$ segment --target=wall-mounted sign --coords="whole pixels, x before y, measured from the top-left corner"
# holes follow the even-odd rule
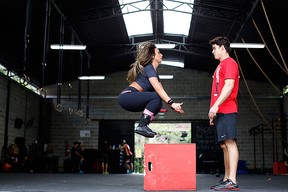
[[[80,130],[80,137],[90,137],[90,130]]]

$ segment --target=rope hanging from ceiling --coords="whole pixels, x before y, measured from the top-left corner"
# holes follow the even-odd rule
[[[261,3],[264,13],[266,19],[271,33],[276,46],[281,58],[283,63],[285,67],[287,72],[288,72],[288,68],[286,63],[284,59],[280,49],[279,47],[276,39],[272,28],[267,14],[266,11],[263,1],[261,0]]]
[[[255,21],[254,20],[253,18],[252,21],[259,35],[262,40],[262,41],[265,45],[265,49],[266,48],[268,52],[271,56],[273,59],[277,64],[283,71],[285,73],[288,75],[288,72],[283,68],[279,62],[272,53],[270,49],[269,48],[269,47],[266,42],[257,25]]]
[[[48,46],[50,31],[50,18],[51,6],[51,2],[50,0],[46,0],[45,24],[44,37],[43,50],[42,67],[42,85],[41,83],[42,88],[39,89],[39,92],[42,97],[46,98],[47,94],[47,91],[43,88],[45,84],[45,69],[47,65],[47,57],[49,45]]]
[[[61,95],[62,81],[62,77],[63,59],[63,49],[59,49],[58,67],[58,75],[57,92],[57,102],[55,106],[54,107],[56,111],[61,112],[62,112],[63,108],[63,106],[61,104]],[[64,19],[65,18],[61,17],[60,22],[60,46],[63,46],[64,42],[64,31],[65,27],[64,23]]]
[[[81,96],[82,84],[80,79],[78,79],[78,109],[76,113],[78,114],[76,115],[83,116],[83,112],[81,108]],[[82,70],[83,58],[83,54],[81,50],[80,53],[80,76],[82,76]]]
[[[246,49],[247,51],[253,61],[258,68],[266,78],[269,82],[275,89],[276,91],[280,93],[280,95],[283,95],[283,92],[280,90],[279,89],[270,79],[260,66],[253,56],[249,49],[247,47]],[[246,43],[242,37],[241,39],[243,43]]]
[[[236,58],[237,62],[239,66],[240,73],[243,78],[243,80],[247,89],[248,92],[255,107],[261,118],[268,126],[274,134],[276,134],[275,130],[269,125],[269,121],[265,118],[262,112],[258,106],[255,100],[249,87],[246,79],[241,67],[241,65],[236,52],[234,49],[234,54]],[[288,143],[287,140],[286,140],[282,137],[281,136],[281,140],[285,142],[286,143]],[[258,64],[256,65],[259,67],[261,67]],[[253,57],[254,62],[256,62],[254,58]],[[275,86],[273,83],[274,87],[275,89]],[[252,57],[251,53],[250,56]],[[279,91],[277,88],[276,89]]]

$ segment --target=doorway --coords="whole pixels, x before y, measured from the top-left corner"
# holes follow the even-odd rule
[[[129,144],[130,147],[132,152],[134,152],[134,127],[135,121],[131,120],[101,120],[99,123],[99,135],[98,148],[101,148],[102,143],[103,145],[103,140],[107,140],[110,145],[112,149],[109,154],[109,161],[108,172],[111,173],[126,173],[123,166],[121,166],[120,159],[120,146],[124,139],[128,145]]]
[[[189,121],[185,122],[154,122],[148,125],[154,131],[158,133],[154,138],[146,138],[142,136],[135,134],[135,149],[134,168],[135,168],[134,172],[137,173],[143,173],[144,171],[143,163],[144,159],[144,144],[176,144],[191,143],[191,138],[192,132],[191,127],[191,123],[192,122]],[[136,127],[139,124],[135,124]]]

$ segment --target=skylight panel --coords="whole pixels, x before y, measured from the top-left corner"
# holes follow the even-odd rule
[[[146,34],[151,34],[153,33],[151,16],[150,9],[150,5],[149,1],[143,1],[139,2],[139,0],[119,0],[119,3],[121,7],[123,15],[124,20],[128,34],[129,38],[130,36]]]
[[[194,0],[179,0],[175,2],[164,0],[163,0],[163,4],[164,14],[163,12],[164,18],[164,33],[183,35],[189,36],[188,35],[190,27],[190,24],[192,16],[193,6]]]

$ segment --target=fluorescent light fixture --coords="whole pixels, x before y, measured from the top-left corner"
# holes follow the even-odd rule
[[[173,79],[174,76],[172,75],[159,75],[160,80],[161,79],[165,79],[168,80]]]
[[[55,44],[51,44],[50,47],[51,49],[55,49],[60,50],[58,49],[69,50],[84,50],[86,49],[86,45],[63,45]]]
[[[162,61],[161,64],[172,66],[177,67],[184,68],[184,63],[182,62],[166,61]]]
[[[264,44],[258,43],[231,43],[230,46],[232,48],[264,48],[265,46]]]
[[[80,80],[101,80],[105,79],[105,76],[81,76],[77,78]]]
[[[193,8],[194,0],[183,0],[173,1],[163,0],[163,4],[166,9],[165,8],[163,12],[164,26],[164,33],[177,34],[184,35],[188,36],[191,21],[192,17]]]
[[[162,49],[171,49],[175,48],[176,45],[174,44],[155,44],[157,48]]]

